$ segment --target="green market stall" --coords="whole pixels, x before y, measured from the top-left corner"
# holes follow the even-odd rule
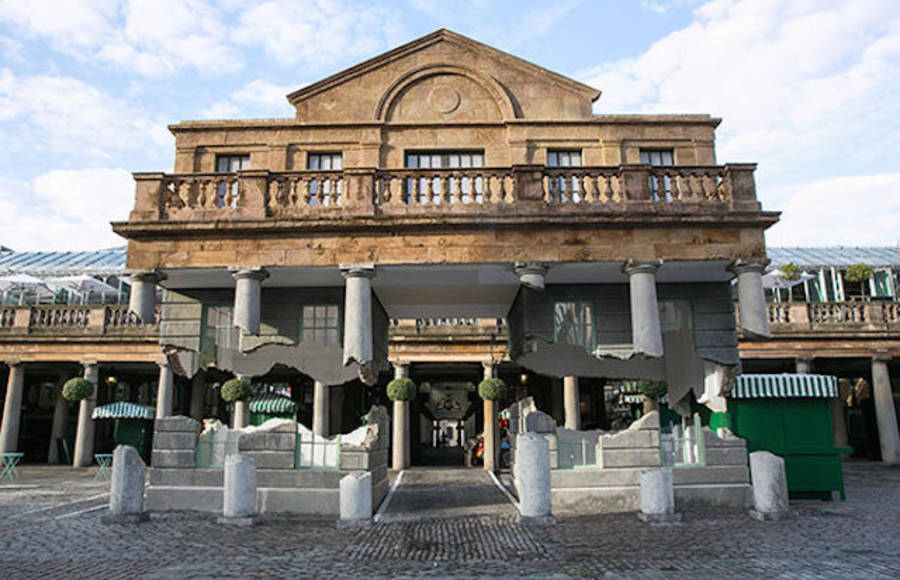
[[[852,452],[851,448],[835,446],[830,401],[838,396],[837,378],[833,376],[809,374],[746,374],[737,377],[730,395],[727,413],[714,413],[710,423],[713,428],[721,426],[729,427],[735,434],[747,440],[748,452],[766,450],[784,458],[789,492],[793,498],[817,497],[829,500],[833,491],[839,492],[841,499],[845,499],[845,493],[840,455]]]
[[[113,437],[116,445],[124,444],[134,447],[139,453],[144,461],[149,464],[153,430],[153,421],[155,417],[155,411],[154,407],[128,402],[120,401],[96,407],[92,414],[92,419],[97,420],[111,419],[115,421],[113,433]]]
[[[257,426],[272,418],[282,418],[295,419],[296,415],[297,407],[296,403],[289,397],[275,393],[263,393],[252,398],[249,403],[250,421],[251,425]]]

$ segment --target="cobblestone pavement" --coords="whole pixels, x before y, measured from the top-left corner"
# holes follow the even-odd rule
[[[900,578],[900,470],[872,463],[848,463],[845,468],[848,496],[847,502],[793,502],[798,518],[781,522],[757,522],[741,511],[686,512],[682,525],[649,527],[630,514],[560,519],[554,527],[521,528],[508,510],[478,516],[379,523],[364,530],[338,529],[330,519],[267,517],[252,529],[217,526],[213,517],[181,514],[156,515],[144,525],[101,525],[100,513],[70,502],[102,493],[105,483],[75,482],[71,493],[53,498],[42,488],[28,488],[25,473],[18,489],[0,485],[0,575],[12,578],[96,578],[313,577],[422,577],[511,577],[742,578]],[[53,509],[26,513],[52,505]]]

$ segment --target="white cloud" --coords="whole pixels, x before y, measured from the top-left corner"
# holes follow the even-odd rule
[[[0,181],[0,227],[3,237],[0,243],[17,250],[90,250],[124,244],[124,240],[111,232],[109,221],[126,220],[134,200],[134,182],[129,172],[123,169],[53,170],[36,178],[32,182]]]
[[[10,28],[20,34],[37,36],[48,40],[54,48],[76,56],[87,62],[97,60],[150,76],[166,75],[188,66],[213,73],[232,71],[243,66],[238,54],[230,45],[223,13],[209,0],[45,0],[29,3],[13,0],[0,0],[0,22],[11,24]]]
[[[394,16],[380,6],[356,0],[269,0],[242,12],[231,38],[238,43],[250,46],[261,45],[267,54],[284,66],[302,64],[311,68],[326,68],[333,63],[347,59],[370,56],[391,45],[402,29]]]
[[[165,120],[156,115],[150,115],[78,79],[59,76],[16,76],[10,70],[0,70],[0,135],[5,141],[7,151],[45,151],[77,155],[81,164],[90,159],[110,159],[115,153],[125,150],[145,150],[151,147],[170,148],[172,139],[165,128]]]
[[[796,2],[784,0],[710,0],[695,10],[693,23],[661,39],[637,57],[609,63],[578,75],[605,92],[594,108],[598,112],[703,112],[725,119],[717,134],[717,156],[720,161],[758,161],[759,194],[765,207],[787,204],[787,198],[815,182],[847,176],[862,180],[867,173],[879,173],[895,166],[900,152],[900,28],[900,15],[893,0]],[[861,204],[876,219],[882,208],[868,202]]]
[[[230,99],[226,101],[217,101],[201,112],[201,117],[209,119],[242,118],[268,118],[293,117],[293,110],[286,98],[287,94],[301,87],[303,83],[288,86],[273,84],[261,79],[257,79],[250,82],[231,94]]]
[[[900,245],[900,173],[883,173],[874,175],[854,176],[823,180],[809,183],[796,190],[790,200],[776,208],[783,212],[781,221],[767,232],[767,243],[776,246],[801,246],[805,245],[836,246]]]

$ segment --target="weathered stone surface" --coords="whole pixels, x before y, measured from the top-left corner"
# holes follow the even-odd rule
[[[372,477],[370,473],[357,473],[349,473],[340,480],[340,521],[346,524],[367,525],[371,523],[372,513]]]
[[[192,432],[170,431],[161,431],[154,434],[153,445],[154,450],[195,450],[197,442],[197,434]]]
[[[257,486],[256,465],[252,459],[242,454],[233,454],[226,457],[224,470],[223,515],[218,522],[240,525],[251,525],[257,513]]]
[[[649,523],[675,523],[680,521],[680,515],[675,513],[675,498],[671,468],[654,468],[641,471],[641,511],[639,515],[641,519]]]
[[[192,418],[184,416],[172,416],[168,417],[157,418],[154,422],[154,430],[157,432],[194,432],[199,433],[201,429],[200,422]]]
[[[535,433],[526,433],[517,438],[516,456],[517,474],[517,488],[519,495],[519,501],[520,521],[524,523],[547,524],[553,522],[551,511],[551,475],[549,447],[545,438]]]
[[[293,452],[296,446],[296,432],[291,433],[258,431],[241,435],[238,442],[240,451],[288,451]]]
[[[252,459],[259,469],[293,469],[295,462],[295,453],[292,451],[244,451],[243,454]]]
[[[525,431],[528,433],[555,433],[557,427],[555,419],[549,415],[540,411],[531,411],[525,417]]]
[[[153,467],[171,468],[191,468],[195,467],[195,450],[155,450],[152,452],[151,463]]]
[[[757,451],[750,454],[750,465],[753,487],[754,510],[750,514],[759,519],[780,519],[786,517],[789,513],[789,501],[784,459],[766,451]]]
[[[107,523],[113,523],[138,522],[146,519],[143,509],[143,501],[146,466],[135,449],[126,445],[118,445],[115,450],[113,456],[112,473],[110,490],[109,511],[103,521]]]
[[[610,450],[602,449],[598,459],[599,466],[603,468],[634,467],[651,467],[660,465],[660,454],[658,449],[648,448],[633,448],[631,449],[616,449]]]
[[[747,451],[745,447],[741,446],[734,446],[736,447],[709,448],[705,450],[706,465],[747,465]]]

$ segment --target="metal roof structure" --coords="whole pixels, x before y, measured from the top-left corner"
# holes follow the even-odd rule
[[[767,247],[767,253],[771,263],[771,269],[790,262],[801,268],[828,267],[839,267],[843,268],[856,264],[865,264],[872,267],[883,267],[892,266],[900,269],[900,247]]]
[[[56,251],[44,252],[38,251],[6,252],[0,253],[0,275],[16,273],[26,273],[36,277],[47,276],[66,276],[82,274],[93,275],[110,275],[123,273],[125,269],[126,257],[126,246],[95,251]]]

